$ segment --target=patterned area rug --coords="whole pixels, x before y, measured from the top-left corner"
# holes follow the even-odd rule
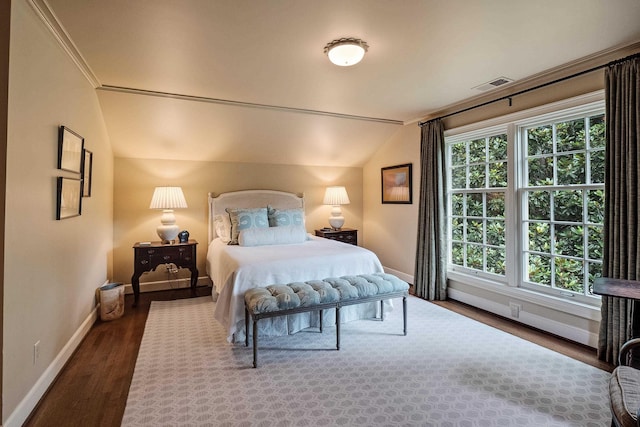
[[[252,348],[227,343],[224,331],[212,317],[214,302],[208,297],[191,299],[152,303],[135,369],[123,420],[123,426],[513,426],[608,426],[610,422],[607,388],[608,373],[462,316],[415,297],[409,299],[408,336],[402,336],[402,309],[396,309],[385,316],[385,321],[361,320],[342,325],[341,350],[335,351],[335,327],[326,327],[323,334],[311,329],[286,337],[260,339],[260,367],[252,368]]]

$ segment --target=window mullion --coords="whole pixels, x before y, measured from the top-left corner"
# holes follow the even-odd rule
[[[520,262],[517,259],[521,250],[520,245],[521,239],[517,237],[521,232],[518,226],[520,222],[522,205],[517,189],[520,187],[521,175],[519,141],[515,124],[510,124],[507,128],[507,188],[505,194],[505,223],[506,271],[507,285],[514,287],[518,287],[520,282],[521,272]]]

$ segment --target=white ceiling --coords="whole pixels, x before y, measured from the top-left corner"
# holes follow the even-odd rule
[[[285,0],[91,0],[31,0],[49,7],[59,26],[65,30],[93,74],[116,157],[123,157],[350,166],[360,166],[402,126],[454,103],[480,94],[474,87],[504,75],[516,81],[609,48],[640,41],[640,1],[636,0]],[[322,51],[326,43],[340,37],[360,37],[371,46],[362,63],[352,67],[337,67],[330,63]],[[136,91],[105,90],[114,87],[132,89]]]

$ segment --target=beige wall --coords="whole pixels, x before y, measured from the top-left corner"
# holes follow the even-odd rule
[[[401,128],[372,158],[366,165],[363,172],[364,178],[364,226],[366,233],[364,245],[378,255],[385,268],[413,277],[415,262],[416,241],[419,189],[420,164],[419,160],[420,154],[420,128],[416,125],[409,125]],[[413,204],[381,204],[381,167],[412,163],[413,199]]]
[[[207,217],[208,213],[207,194],[250,189],[272,189],[305,194],[306,224],[308,232],[328,225],[331,207],[322,204],[325,188],[330,185],[345,185],[352,203],[342,207],[346,221],[344,226],[362,230],[363,207],[362,196],[362,168],[326,167],[214,162],[151,160],[115,158],[114,206],[114,280],[129,284],[133,270],[133,253],[132,246],[135,242],[159,240],[155,230],[160,223],[160,212],[148,209],[154,187],[164,185],[181,186],[189,208],[175,211],[177,225],[190,232],[190,238],[198,240],[197,261],[200,277],[206,276],[205,261],[207,245]],[[168,279],[166,272],[154,272],[141,276],[141,289],[146,282],[164,281]],[[170,280],[188,278],[189,271],[180,271],[176,277],[170,276]]]
[[[18,425],[22,422],[16,410],[26,398],[37,401],[38,396],[28,395],[62,351],[82,324],[91,316],[95,306],[95,290],[110,278],[113,233],[112,220],[113,156],[95,90],[59,46],[25,1],[14,1],[12,5],[10,49],[6,202],[6,224],[4,284],[3,407],[3,425]],[[56,176],[75,176],[57,169],[57,134],[59,125],[66,125],[86,138],[86,148],[94,152],[93,197],[83,199],[82,216],[59,221],[55,219],[56,193]],[[40,344],[39,359],[33,363],[34,345],[38,340]]]

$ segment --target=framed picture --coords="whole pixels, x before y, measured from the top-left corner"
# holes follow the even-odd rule
[[[412,164],[405,164],[401,165],[386,167],[381,169],[381,181],[382,203],[397,204],[412,204]]]
[[[60,126],[59,130],[58,153],[58,169],[64,170],[80,174],[82,171],[82,166],[84,142],[84,138],[68,128],[64,126]]]
[[[82,180],[80,179],[61,177],[57,177],[57,204],[56,219],[59,220],[81,215],[82,187]]]
[[[83,171],[82,176],[83,186],[82,197],[91,197],[92,171],[92,165],[93,153],[90,151],[85,149],[84,152],[82,169]]]

